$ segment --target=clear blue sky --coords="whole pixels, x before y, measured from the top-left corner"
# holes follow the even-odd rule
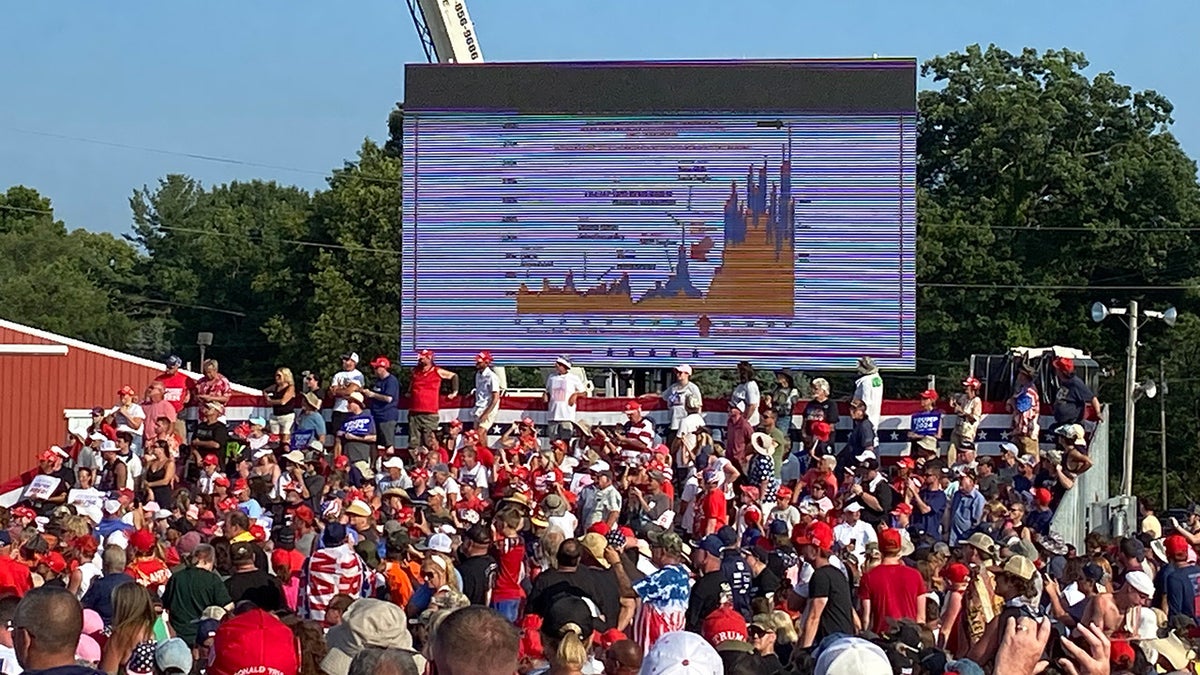
[[[131,223],[127,201],[132,190],[171,172],[187,173],[209,184],[258,177],[318,189],[324,173],[354,155],[363,138],[385,139],[387,113],[403,96],[403,63],[424,60],[404,0],[275,0],[187,2],[40,0],[9,4],[0,23],[0,63],[4,64],[0,125],[0,189],[23,183],[49,195],[68,226],[125,233]],[[1149,7],[1113,0],[929,2],[757,0],[469,0],[486,60],[710,58],[787,58],[882,55],[927,58],[975,43],[995,43],[1007,49],[1067,47],[1087,53],[1094,71],[1108,70],[1136,89],[1157,89],[1175,103],[1175,133],[1192,157],[1200,156],[1200,93],[1194,68],[1196,35],[1200,35],[1200,4],[1192,0],[1164,0]],[[291,168],[301,171],[233,165],[28,133],[64,135]]]

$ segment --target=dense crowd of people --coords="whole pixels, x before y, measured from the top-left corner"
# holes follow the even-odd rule
[[[1200,508],[1184,522],[1160,522],[1146,500],[1137,536],[1066,541],[1053,530],[1053,513],[1078,474],[1089,469],[1088,439],[1102,408],[1068,359],[1057,359],[1053,392],[1040,392],[1030,369],[1021,367],[1008,408],[1013,423],[998,456],[977,456],[975,440],[983,409],[973,376],[950,398],[927,390],[913,404],[904,453],[881,459],[877,434],[885,383],[870,357],[860,358],[855,389],[840,405],[823,378],[800,393],[788,371],[777,371],[764,388],[751,364],[742,363],[732,392],[706,392],[729,401],[725,424],[710,424],[690,366],[681,364],[666,391],[626,401],[623,425],[590,425],[577,414],[588,387],[568,358],[558,358],[545,386],[545,427],[528,418],[498,425],[502,389],[487,352],[478,354],[469,419],[440,422],[442,394],[459,389],[458,377],[422,350],[404,396],[389,358],[377,357],[366,374],[352,352],[323,387],[321,375],[280,368],[264,394],[269,416],[233,421],[224,417],[232,389],[213,360],[193,382],[174,356],[142,394],[123,386],[113,407],[99,406],[73,445],[44,450],[19,502],[0,516],[0,654],[0,671],[16,673],[169,675],[564,674],[975,674],[1196,672]],[[1037,442],[1047,409],[1053,415],[1053,448]],[[832,433],[843,413],[853,421],[844,443]],[[397,434],[403,404],[407,409],[408,442]],[[183,421],[186,405],[199,411],[195,425]],[[656,426],[648,412],[666,409],[665,423]]]

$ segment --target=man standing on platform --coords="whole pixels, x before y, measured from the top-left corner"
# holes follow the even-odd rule
[[[440,408],[440,391],[442,380],[452,380],[452,397],[457,395],[458,387],[457,374],[434,365],[434,352],[426,349],[419,352],[417,366],[412,370],[409,394],[410,404],[408,421],[410,439],[416,439],[419,444],[431,449],[435,448]]]
[[[175,415],[172,419],[175,433],[182,439],[187,440],[186,421],[179,415],[190,399],[193,383],[187,376],[178,370],[184,364],[179,356],[171,355],[165,361],[165,371],[156,377],[155,381],[161,383],[163,387],[165,400],[171,403],[175,411]]]
[[[559,356],[554,363],[555,373],[547,378],[544,399],[547,403],[548,441],[561,440],[569,442],[574,434],[574,424],[576,420],[576,404],[579,397],[586,395],[586,385],[578,376],[571,372],[572,364],[567,356]]]
[[[489,351],[484,350],[478,353],[475,358],[476,369],[474,395],[474,407],[475,427],[481,442],[488,445],[488,434],[491,428],[495,423],[500,405],[501,389],[499,377],[492,368],[493,359]]]
[[[333,404],[331,422],[331,427],[335,430],[340,429],[349,414],[348,402],[350,394],[361,390],[365,385],[365,379],[363,373],[358,370],[359,355],[354,352],[348,352],[341,355],[343,369],[333,375],[328,392],[333,396]]]
[[[390,372],[391,364],[388,358],[382,355],[375,358],[371,363],[376,379],[369,389],[362,390],[363,395],[368,399],[368,405],[376,426],[378,446],[385,448],[389,455],[394,449],[395,429],[399,418],[398,403],[400,385],[396,377]]]

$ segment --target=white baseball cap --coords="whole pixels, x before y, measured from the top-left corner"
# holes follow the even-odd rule
[[[641,666],[640,675],[721,675],[725,672],[723,662],[717,650],[699,634],[685,631],[674,631],[662,635],[652,646],[645,656]]]
[[[862,505],[858,502],[852,502],[851,504],[847,505],[843,508],[843,512],[848,513],[858,512],[862,510]]]
[[[93,504],[89,504],[77,503],[79,504],[74,504],[76,511],[79,515],[87,518],[95,524],[99,524],[102,519],[101,509]]]
[[[813,675],[860,675],[868,673],[887,673],[892,672],[890,661],[884,651],[876,645],[864,639],[855,637],[846,637],[833,642],[819,652]]]
[[[403,460],[399,457],[394,456],[389,458],[383,462],[383,467],[389,469],[393,468],[397,468],[404,469],[404,464]]]
[[[128,547],[129,543],[128,535],[126,534],[124,530],[118,529],[109,534],[105,542],[105,546],[116,546],[123,549]]]
[[[691,366],[687,364],[681,364],[675,367],[675,372],[679,373],[692,374],[693,371]]]
[[[875,452],[870,450],[867,450],[855,456],[855,459],[859,462],[863,462],[869,459],[877,460],[878,458]]]
[[[452,551],[452,540],[447,534],[439,532],[430,536],[428,543],[428,549],[437,552],[449,555]]]

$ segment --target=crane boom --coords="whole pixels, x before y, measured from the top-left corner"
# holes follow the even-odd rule
[[[483,63],[483,56],[464,0],[406,0],[428,61],[442,63]]]

